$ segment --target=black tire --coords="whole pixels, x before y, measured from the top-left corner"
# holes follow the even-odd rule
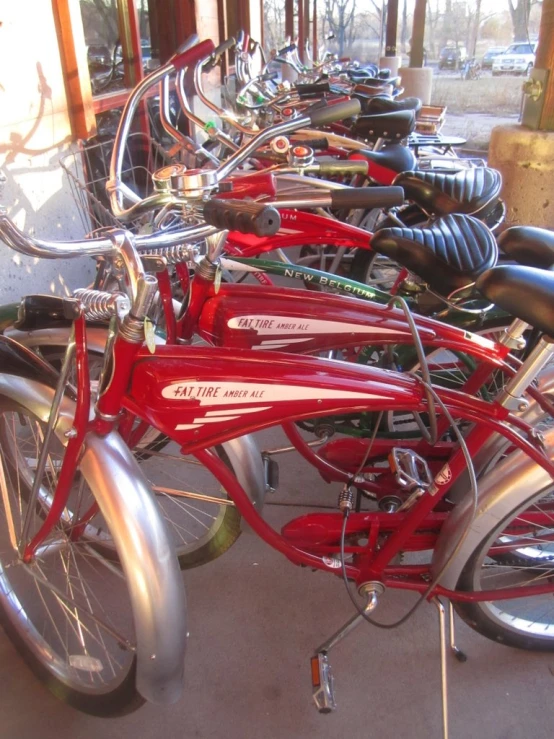
[[[554,503],[551,489],[536,493],[516,510],[511,512],[487,534],[469,557],[458,580],[457,589],[467,591],[483,589],[494,590],[494,579],[496,575],[499,588],[525,585],[527,581],[551,581],[554,576],[554,547],[549,540],[546,546],[541,541],[539,532],[544,531],[550,539],[554,528],[548,527],[531,526],[526,517],[526,512],[544,510],[547,518],[551,523]],[[544,651],[554,651],[554,600],[551,594],[530,598],[468,603],[454,602],[457,612],[468,625],[491,640],[521,649]],[[509,548],[510,541],[517,542],[511,557],[505,552],[499,557],[492,547],[496,543]],[[486,573],[487,581],[481,589],[482,573]],[[509,533],[509,526],[516,527]]]
[[[85,534],[75,541],[71,536],[71,521],[67,518],[58,522],[43,544],[40,556],[26,564],[14,550],[28,507],[40,440],[43,436],[44,422],[34,415],[32,396],[26,406],[0,395],[0,466],[4,474],[6,495],[0,501],[0,622],[16,648],[38,678],[59,698],[77,709],[95,716],[110,717],[126,715],[145,703],[136,689],[136,657],[134,651],[134,628],[131,607],[123,573],[91,546],[97,536],[111,536],[103,518],[101,533],[94,518],[90,521]],[[50,445],[49,460],[42,479],[38,502],[29,513],[31,521],[30,535],[34,534],[44,520],[63,453],[63,446],[55,438]],[[73,486],[78,495],[90,495],[84,478],[79,473]]]

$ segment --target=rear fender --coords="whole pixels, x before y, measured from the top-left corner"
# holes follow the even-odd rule
[[[89,433],[85,438],[81,467],[111,531],[128,584],[137,638],[137,689],[146,700],[158,703],[171,703],[177,701],[182,693],[186,631],[184,588],[175,553],[150,487],[133,455],[115,431],[103,438]],[[47,421],[55,390],[28,378],[2,373],[0,377],[0,394],[21,404],[42,419]],[[63,398],[56,433],[63,442],[65,433],[72,427],[75,406],[70,399]]]
[[[519,508],[524,509],[533,493],[545,492],[554,485],[554,481],[545,469],[534,462],[522,451],[518,450],[499,463],[479,481],[477,513],[472,521],[473,507],[473,498],[468,491],[461,502],[457,505],[443,526],[434,550],[432,565],[432,573],[435,577],[449,561],[448,567],[439,580],[439,584],[449,589],[455,589],[464,566],[471,555],[483,540],[487,533],[508,515]],[[554,457],[554,428],[545,434],[545,443],[551,459]]]

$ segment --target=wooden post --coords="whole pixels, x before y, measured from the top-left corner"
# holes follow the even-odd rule
[[[142,78],[143,74],[142,69],[142,59],[140,29],[137,9],[134,0],[118,0],[117,5],[119,21],[120,37],[122,48],[124,62],[125,82],[126,86],[131,88],[135,87]]]
[[[415,5],[411,44],[410,59],[410,67],[423,67],[424,55],[423,49],[424,47],[424,39],[426,6],[427,0],[416,0]]]
[[[304,14],[303,12],[304,20],[304,27],[305,35],[303,49],[302,60],[307,64],[306,46],[306,42],[308,42],[310,38],[310,0],[304,0]]]
[[[535,67],[538,69],[548,70],[549,72],[544,93],[544,102],[539,125],[539,130],[554,131],[554,0],[543,0],[538,46],[536,56]]]
[[[290,38],[292,42],[295,36],[294,29],[294,0],[285,0],[285,36]]]
[[[312,57],[315,62],[319,61],[318,56],[318,43],[317,20],[317,0],[313,0],[312,21],[313,25],[312,32]]]
[[[58,34],[60,53],[66,88],[67,103],[69,112],[73,136],[77,138],[86,139],[96,134],[96,125],[87,60],[87,55],[80,6],[78,0],[56,0],[53,4],[54,17]]]
[[[304,53],[304,46],[305,44],[306,32],[304,10],[304,0],[297,0],[298,4],[298,52],[301,62],[305,62]]]
[[[398,15],[398,0],[388,0],[387,7],[386,33],[385,40],[385,56],[392,57],[397,56],[397,37]]]

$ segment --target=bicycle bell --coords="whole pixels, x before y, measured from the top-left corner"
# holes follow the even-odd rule
[[[311,147],[303,145],[294,145],[289,152],[289,161],[292,166],[300,167],[307,166],[313,163],[314,155],[313,149]]]
[[[290,148],[290,144],[289,139],[285,136],[280,135],[272,139],[270,143],[270,147],[273,152],[278,155],[285,155],[289,152]]]
[[[214,170],[201,169],[189,169],[183,164],[168,165],[156,171],[152,176],[154,188],[157,192],[169,193],[170,192],[182,197],[197,199],[202,199],[204,195],[211,192],[217,188],[218,184],[216,174]]]

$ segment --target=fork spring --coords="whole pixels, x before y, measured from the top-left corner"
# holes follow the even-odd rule
[[[122,293],[111,293],[90,289],[77,289],[74,293],[74,297],[78,299],[83,307],[85,316],[89,319],[95,321],[103,321],[108,320],[130,306],[128,297]]]
[[[178,263],[186,262],[192,265],[196,256],[201,255],[203,251],[200,244],[196,245],[186,245],[185,244],[168,247],[162,247],[145,251],[141,251],[141,256],[151,256],[162,257],[166,260],[168,265],[174,265]]]

